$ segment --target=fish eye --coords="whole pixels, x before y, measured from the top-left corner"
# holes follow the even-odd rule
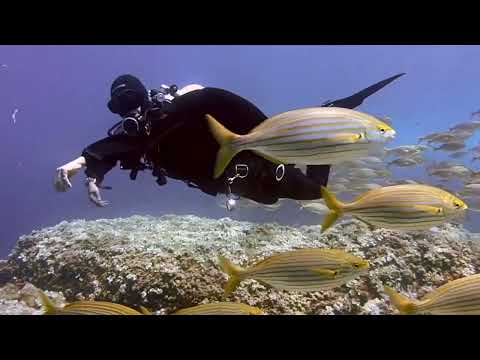
[[[358,268],[360,267],[360,264],[356,263],[353,263],[353,267]]]
[[[461,207],[461,204],[458,202],[454,202],[455,209],[456,207],[457,209]]]

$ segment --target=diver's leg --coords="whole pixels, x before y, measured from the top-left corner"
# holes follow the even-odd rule
[[[323,107],[339,107],[353,109],[361,105],[365,99],[378,91],[401,76],[405,75],[405,73],[401,73],[391,77],[374,84],[348,97],[332,101],[328,101],[321,105]]]
[[[283,177],[274,187],[275,194],[280,198],[286,198],[298,200],[314,200],[322,198],[321,191],[321,186],[326,186],[328,178],[328,176],[323,178],[317,178],[322,182],[316,182],[309,177],[305,175],[298,169],[291,166],[285,166],[285,173]]]
[[[330,172],[330,165],[315,165],[311,166],[307,166],[306,176],[315,182],[320,186],[327,186]]]
[[[298,200],[313,200],[322,198],[321,193],[321,186],[326,186],[328,181],[329,166],[319,166],[314,168],[311,175],[315,175],[315,180],[303,174],[300,170],[295,168],[291,165],[285,166],[285,172],[283,178],[277,182],[276,178],[277,165],[269,161],[250,152],[242,152],[236,156],[234,160],[229,165],[225,173],[224,180],[226,185],[229,179],[236,175],[235,166],[239,164],[244,164],[248,166],[248,176],[245,178],[236,178],[230,186],[232,193],[266,204],[272,204],[277,202],[279,198],[286,198]]]
[[[276,181],[274,172],[276,165],[248,151],[245,151],[238,154],[229,165],[220,180],[225,184],[223,193],[227,193],[229,186],[231,192],[236,195],[247,198],[260,203],[267,204],[274,204],[279,200],[275,190]],[[235,177],[237,173],[236,165],[246,165],[248,168],[248,174],[245,178]],[[231,184],[228,186],[229,182],[228,180],[234,178]]]

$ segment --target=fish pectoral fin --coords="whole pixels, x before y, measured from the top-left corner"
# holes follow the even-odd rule
[[[336,136],[326,139],[325,138],[325,142],[334,143],[336,144],[341,143],[347,144],[351,143],[355,143],[365,138],[365,134],[361,133],[345,133],[343,134],[337,134]]]
[[[441,215],[443,214],[443,210],[441,207],[437,207],[428,205],[414,205],[415,208],[419,210],[424,211],[430,214],[435,215]]]
[[[329,278],[334,279],[337,275],[338,274],[337,271],[321,268],[312,268],[311,271],[320,276]]]

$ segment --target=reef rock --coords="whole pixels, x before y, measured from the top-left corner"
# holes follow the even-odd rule
[[[364,224],[355,220],[343,220],[321,235],[321,226],[288,227],[276,224],[259,224],[235,221],[227,218],[217,220],[188,216],[167,215],[159,218],[139,216],[118,219],[89,221],[80,220],[62,223],[21,237],[9,257],[8,265],[17,281],[29,282],[40,288],[62,293],[68,302],[83,299],[111,301],[128,305],[133,307],[143,305],[161,314],[168,314],[180,308],[216,301],[237,301],[261,308],[268,314],[391,314],[396,312],[383,292],[382,284],[387,284],[413,297],[419,297],[450,280],[480,272],[480,239],[459,225],[447,224],[429,231],[403,233],[381,229],[371,230]],[[372,265],[369,273],[331,291],[304,293],[280,291],[266,287],[254,280],[243,281],[235,293],[226,299],[222,291],[228,277],[219,268],[217,258],[221,254],[242,266],[248,266],[269,255],[293,249],[306,247],[340,248],[368,259]]]
[[[11,267],[8,262],[9,261],[4,260],[0,260],[0,286],[2,286],[11,280],[13,276],[13,271]]]
[[[35,315],[44,314],[41,305],[38,299],[38,289],[30,283],[16,282],[18,283],[8,283],[1,287],[0,288],[0,314],[5,315]],[[54,304],[62,307],[65,303],[65,299],[61,294],[56,292],[46,291],[46,293],[51,299]]]

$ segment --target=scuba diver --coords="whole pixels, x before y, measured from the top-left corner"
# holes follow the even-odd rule
[[[168,178],[184,181],[190,187],[197,188],[208,195],[227,194],[227,210],[232,210],[236,198],[244,197],[263,204],[274,204],[281,198],[300,200],[314,200],[322,197],[320,188],[327,185],[330,169],[329,165],[308,166],[305,173],[292,165],[277,165],[249,151],[238,153],[221,177],[214,180],[212,173],[219,145],[210,132],[205,117],[207,113],[220,121],[226,128],[238,134],[246,134],[268,117],[249,101],[231,92],[222,89],[191,84],[179,90],[176,85],[163,85],[158,89],[148,90],[139,79],[131,75],[122,75],[115,79],[111,87],[111,96],[107,106],[111,112],[120,116],[121,120],[110,129],[107,137],[87,146],[78,158],[58,168],[55,183],[56,191],[66,191],[72,187],[71,178],[83,168],[87,177],[86,184],[90,200],[101,208],[109,203],[101,198],[100,189],[112,189],[103,185],[104,176],[119,163],[121,169],[130,170],[130,179],[135,180],[139,171],[151,170],[159,186],[165,186]],[[324,103],[319,106],[333,106],[353,109],[360,105],[366,98],[404,74],[402,73],[379,82],[349,97]]]

